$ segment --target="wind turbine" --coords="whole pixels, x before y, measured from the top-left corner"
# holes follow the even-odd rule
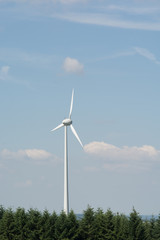
[[[67,132],[67,128],[69,125],[73,133],[82,147],[83,147],[82,143],[72,124],[71,116],[73,107],[73,102],[74,92],[74,88],[72,91],[71,103],[70,107],[69,118],[64,119],[60,125],[59,125],[55,128],[50,131],[54,131],[62,127],[64,127],[64,212],[65,212],[67,216],[69,212],[69,199],[68,182],[68,141]]]

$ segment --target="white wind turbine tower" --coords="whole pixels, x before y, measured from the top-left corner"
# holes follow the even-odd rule
[[[62,127],[64,127],[64,211],[68,216],[69,210],[69,200],[68,183],[68,143],[67,132],[67,128],[69,125],[73,133],[81,145],[83,147],[82,143],[72,124],[71,115],[72,114],[73,102],[74,90],[72,90],[72,94],[71,103],[70,107],[69,118],[64,119],[60,125],[59,125],[55,128],[50,131],[54,131]]]

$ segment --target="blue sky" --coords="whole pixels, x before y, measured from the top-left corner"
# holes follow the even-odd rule
[[[160,37],[160,4],[158,0],[125,1],[93,0],[27,0],[0,0],[0,109],[1,115],[0,134],[0,185],[1,193],[0,202],[3,206],[16,208],[20,206],[29,209],[30,207],[60,212],[63,208],[63,163],[64,133],[62,128],[55,132],[51,132],[64,118],[68,117],[72,90],[74,87],[75,93],[72,117],[74,126],[84,146],[83,150],[69,130],[69,180],[70,206],[76,213],[80,213],[86,208],[88,204],[95,208],[101,207],[104,211],[110,208],[115,212],[130,213],[133,207],[142,214],[159,214],[160,186],[160,147],[159,143],[160,133],[159,93],[160,57],[159,41]]]

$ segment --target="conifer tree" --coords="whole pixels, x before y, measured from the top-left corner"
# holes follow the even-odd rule
[[[54,240],[55,238],[55,222],[57,218],[57,216],[55,213],[55,221],[53,221],[53,216],[47,211],[49,210],[44,210],[44,211],[41,218],[41,227],[42,231],[41,229],[40,239],[43,240]]]
[[[1,204],[0,206],[0,220],[1,220],[5,211],[5,210]]]
[[[31,240],[41,240],[42,231],[43,231],[41,223],[42,221],[42,215],[38,210],[30,209],[28,212],[28,216],[27,220],[28,219],[27,223],[28,239]]]
[[[134,208],[133,207],[133,211],[130,215],[129,220],[129,240],[146,240],[146,236],[145,231],[144,224],[141,218]]]
[[[159,218],[155,221],[155,225],[153,233],[154,238],[152,239],[159,240],[160,238],[160,213],[158,217]]]
[[[59,215],[55,224],[55,238],[60,240],[67,239],[68,233],[67,217],[66,213],[63,210],[60,215]]]
[[[156,221],[154,217],[152,216],[153,217],[149,220],[145,220],[144,225],[145,223],[145,229],[146,239],[149,240],[155,240],[155,229]]]
[[[12,209],[8,208],[10,209],[5,210],[5,213],[4,211],[3,216],[0,222],[0,239],[3,240],[15,240],[16,230],[14,217],[14,213],[13,213]]]
[[[111,210],[109,208],[105,214],[106,222],[106,230],[107,228],[106,239],[109,240],[115,240],[116,238],[116,236],[114,226],[114,216]]]
[[[79,235],[80,239],[89,240],[93,240],[95,235],[94,224],[94,220],[95,216],[94,214],[93,207],[92,209],[89,205],[87,209],[87,210],[84,211],[83,217],[80,222],[79,233]]]
[[[94,235],[94,239],[97,240],[101,240],[106,239],[107,235],[107,234],[106,218],[102,210],[100,208],[95,212],[94,225],[95,232]]]
[[[129,221],[127,217],[123,214],[121,214],[117,213],[114,217],[114,226],[116,237],[117,240],[125,240],[123,239],[127,240],[128,239],[129,229]]]
[[[28,235],[27,226],[27,215],[24,209],[22,208],[18,208],[15,213],[14,216],[15,223],[16,233],[16,240],[26,240]]]
[[[76,216],[73,211],[72,209],[69,214],[67,219],[68,231],[68,236],[67,234],[68,239],[72,240],[76,240],[78,239],[78,235],[79,221],[78,221]]]
[[[56,240],[55,232],[55,228],[56,226],[55,225],[58,217],[55,211],[51,214],[50,219],[50,235],[52,238],[52,240]]]

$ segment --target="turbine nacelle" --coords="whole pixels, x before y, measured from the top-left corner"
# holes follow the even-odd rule
[[[71,130],[82,147],[83,149],[83,145],[77,133],[72,124],[71,116],[73,107],[73,103],[74,89],[72,92],[71,104],[70,107],[69,117],[63,120],[62,123],[55,128],[50,131],[54,131],[58,129],[63,127],[67,127],[70,126]]]
[[[65,125],[63,126],[68,126],[72,124],[72,120],[69,118],[65,119],[61,122]]]

